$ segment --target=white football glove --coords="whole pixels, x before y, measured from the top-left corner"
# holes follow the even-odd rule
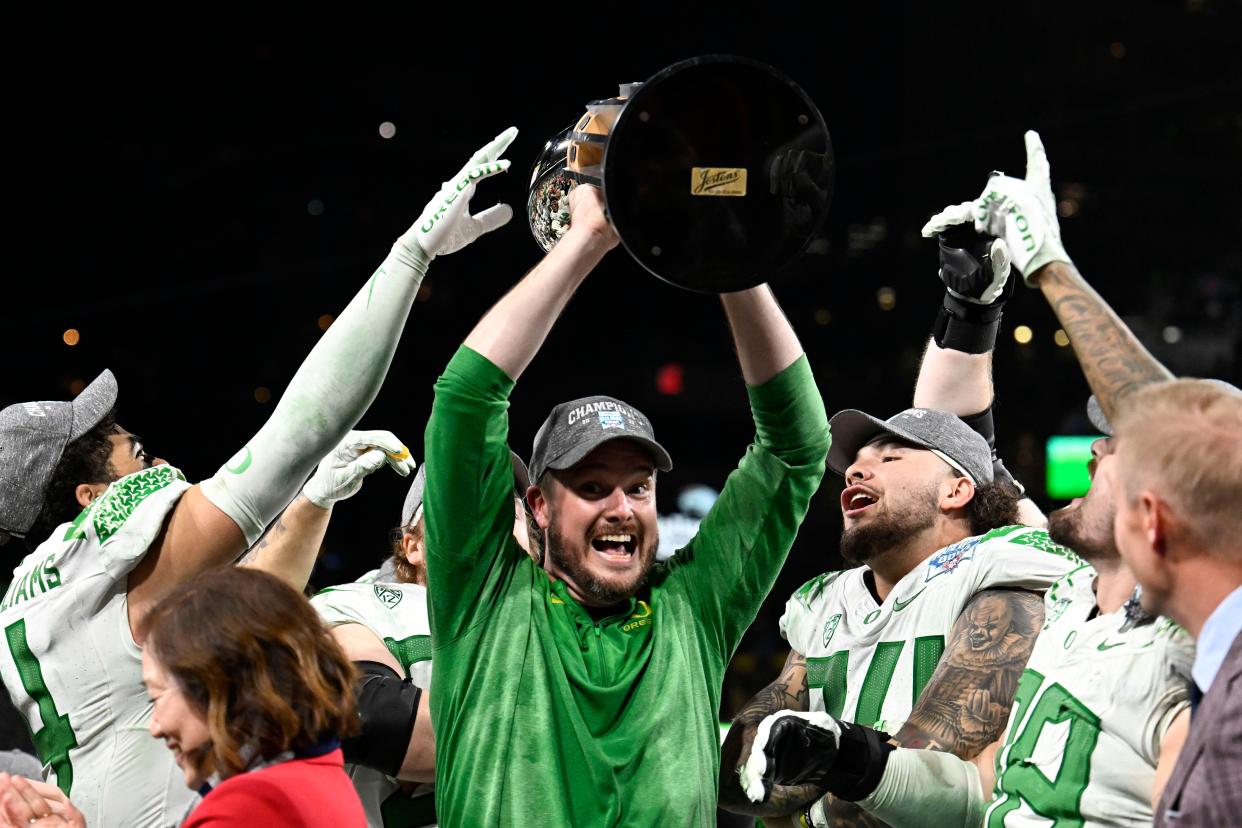
[[[424,275],[431,260],[438,255],[447,255],[463,248],[482,235],[503,226],[512,218],[513,210],[508,204],[497,204],[472,216],[467,208],[479,181],[506,171],[511,162],[500,157],[519,131],[511,126],[474,154],[462,168],[440,188],[411,227],[394,244],[393,250],[402,262]]]
[[[402,476],[408,476],[416,466],[408,450],[395,435],[387,431],[350,431],[336,448],[323,459],[312,476],[303,487],[302,494],[319,508],[328,509],[336,502],[350,497],[360,489],[364,478],[386,463]]]
[[[1055,202],[1050,183],[1050,168],[1041,139],[1036,131],[1026,131],[1025,136],[1027,155],[1027,170],[1025,180],[999,175],[992,176],[980,197],[974,201],[953,205],[935,215],[923,228],[923,236],[932,236],[950,226],[972,220],[976,231],[1006,240],[1013,263],[1029,282],[1030,275],[1047,263],[1071,261],[1062,244]]]

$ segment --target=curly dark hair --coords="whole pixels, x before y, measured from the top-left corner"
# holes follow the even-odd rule
[[[1018,523],[1018,505],[1023,496],[1014,484],[1006,480],[998,479],[993,482],[976,487],[975,494],[965,507],[970,523],[971,535],[980,535],[997,528]]]
[[[30,542],[36,545],[46,539],[57,525],[74,520],[83,508],[76,498],[75,488],[81,483],[108,483],[117,479],[117,473],[110,463],[112,444],[109,438],[114,432],[117,420],[114,407],[89,431],[67,444],[45,488],[43,505],[27,536]]]
[[[351,736],[360,729],[354,694],[355,668],[307,600],[279,578],[258,570],[230,567],[199,576],[175,590],[150,610],[139,625],[145,646],[206,720],[211,742],[197,762],[200,772],[210,767],[225,777],[242,772],[256,759],[271,760],[286,751],[300,751],[330,739]]]

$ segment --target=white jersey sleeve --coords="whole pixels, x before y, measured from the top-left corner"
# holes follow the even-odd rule
[[[0,674],[12,699],[28,723],[48,779],[68,793],[92,826],[165,826],[175,823],[197,796],[184,785],[183,776],[166,747],[148,732],[151,706],[141,679],[141,651],[132,638],[127,611],[127,575],[142,559],[189,484],[178,469],[158,465],[114,481],[73,523],[62,525],[14,570],[13,579],[0,605],[0,622],[6,637],[0,652]]]

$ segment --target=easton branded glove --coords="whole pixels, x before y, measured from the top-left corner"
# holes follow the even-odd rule
[[[336,448],[323,459],[312,476],[303,487],[302,494],[315,505],[328,510],[335,502],[349,498],[359,490],[365,477],[386,463],[402,476],[408,476],[416,466],[408,450],[395,435],[387,431],[350,431]]]
[[[438,255],[447,255],[463,248],[482,235],[506,224],[513,216],[512,208],[505,204],[496,204],[474,215],[469,214],[468,206],[479,181],[506,171],[511,162],[500,157],[519,131],[511,126],[474,154],[460,170],[445,183],[426,206],[418,219],[394,244],[393,251],[403,263],[424,275],[430,261]]]

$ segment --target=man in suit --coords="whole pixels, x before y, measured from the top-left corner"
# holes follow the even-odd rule
[[[1141,584],[1144,609],[1171,617],[1196,639],[1197,653],[1192,669],[1194,710],[1189,735],[1156,810],[1155,826],[1216,826],[1234,823],[1242,807],[1242,620],[1242,391],[1223,384],[1200,380],[1176,380],[1149,385],[1126,398],[1116,422],[1118,478],[1115,532],[1119,551]]]

